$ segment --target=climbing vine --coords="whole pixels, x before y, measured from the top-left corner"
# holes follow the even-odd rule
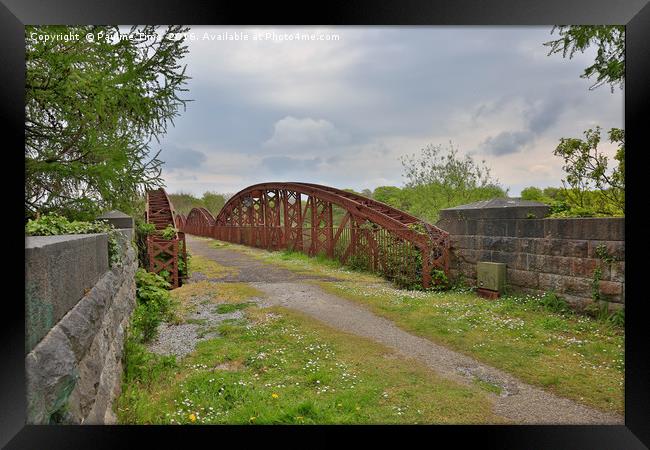
[[[610,306],[610,300],[605,296],[603,296],[600,290],[600,284],[602,277],[603,264],[608,264],[611,271],[611,264],[618,260],[615,256],[609,253],[605,244],[600,244],[595,249],[595,253],[600,261],[600,265],[594,269],[591,285],[592,295],[592,299],[596,307],[596,317],[601,320],[605,320],[617,326],[624,326],[624,307],[612,313],[609,312]]]

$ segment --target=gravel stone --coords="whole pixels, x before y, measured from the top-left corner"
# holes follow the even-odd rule
[[[493,402],[494,412],[514,424],[624,424],[623,416],[613,413],[604,412],[556,395],[526,383],[507,373],[431,341],[409,333],[398,327],[391,321],[376,315],[365,307],[326,292],[308,281],[319,278],[295,273],[279,267],[271,266],[242,253],[225,249],[215,249],[208,246],[208,241],[200,240],[187,235],[187,244],[190,251],[213,259],[221,265],[239,267],[240,273],[227,281],[243,281],[265,293],[265,298],[255,300],[261,306],[281,306],[305,313],[334,328],[373,340],[407,357],[418,360],[443,377],[467,385],[472,384],[476,378],[500,386],[502,394],[486,393]]]

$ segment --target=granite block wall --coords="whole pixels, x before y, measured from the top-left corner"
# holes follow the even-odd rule
[[[460,276],[469,284],[476,284],[476,262],[483,261],[506,263],[507,270],[507,284],[510,290],[516,292],[542,293],[554,291],[579,309],[592,302],[592,289],[595,269],[600,268],[602,274],[598,283],[601,297],[611,302],[613,308],[623,306],[625,302],[625,249],[624,218],[537,218],[526,209],[514,207],[495,212],[493,207],[489,214],[451,210],[444,210],[437,225],[451,234],[451,276],[456,278]]]
[[[116,423],[111,403],[119,394],[122,372],[121,363],[125,330],[135,305],[135,272],[137,268],[136,254],[131,242],[131,230],[121,230],[120,241],[121,265],[108,268],[107,236],[103,234],[36,237],[26,237],[26,338],[27,424],[65,423],[76,424],[105,424]]]

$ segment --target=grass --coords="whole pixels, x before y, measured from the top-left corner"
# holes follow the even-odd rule
[[[464,386],[438,377],[428,369],[411,360],[404,359],[382,346],[371,341],[331,329],[303,315],[279,308],[263,309],[246,307],[246,320],[231,321],[218,327],[222,337],[201,342],[195,351],[180,362],[172,363],[165,359],[159,359],[151,370],[145,371],[143,377],[126,384],[117,403],[117,413],[121,424],[290,424],[421,423],[499,423],[503,420],[492,413],[489,395],[479,386]]]
[[[301,273],[339,278],[340,282],[316,282],[326,291],[364,305],[376,314],[392,320],[403,329],[449,347],[508,372],[527,382],[602,410],[624,413],[624,329],[583,315],[560,310],[548,304],[549,296],[544,297],[527,295],[503,297],[497,300],[488,300],[477,297],[470,291],[427,292],[396,289],[380,277],[371,274],[344,269],[337,261],[321,258],[312,258],[297,252],[273,252],[213,240],[208,244],[216,248],[227,248],[237,250],[264,261]]]
[[[304,275],[308,275],[318,277],[329,277],[342,280],[354,280],[366,282],[386,282],[382,278],[376,275],[361,271],[356,271],[341,265],[338,261],[328,258],[323,255],[319,255],[311,257],[301,252],[285,250],[273,252],[225,242],[216,240],[211,240],[209,246],[216,249],[222,249],[224,248],[240,252],[266,263],[282,267],[293,272]]]
[[[188,322],[183,318],[196,310],[195,302],[219,304],[219,307],[227,307],[223,304],[232,304],[239,305],[245,300],[252,297],[264,297],[264,293],[245,283],[230,282],[226,283],[216,283],[203,280],[198,282],[185,284],[178,288],[170,291],[173,303],[172,323],[177,324]]]
[[[193,272],[199,272],[211,279],[220,279],[232,276],[236,276],[239,272],[237,268],[222,265],[201,255],[192,254],[190,270]]]
[[[603,410],[622,413],[624,409],[624,330],[578,314],[552,312],[539,305],[540,298],[535,296],[503,297],[497,300],[486,300],[468,292],[424,292],[400,290],[385,286],[346,282],[318,283],[324,290],[364,305],[377,314],[393,321],[401,328],[449,347],[513,374],[526,382],[540,386],[562,396],[574,399]]]
[[[218,305],[215,311],[218,314],[226,314],[234,312],[238,310],[244,309],[250,305],[250,302],[245,302],[243,303],[227,303]]]

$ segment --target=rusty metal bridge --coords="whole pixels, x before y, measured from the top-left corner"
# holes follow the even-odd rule
[[[449,237],[448,233],[405,212],[361,195],[321,185],[298,182],[267,182],[246,187],[228,200],[215,218],[206,208],[193,208],[187,217],[175,213],[175,224],[182,232],[270,250],[284,249],[303,252],[311,256],[321,254],[347,265],[376,272],[402,285],[421,284],[424,288],[432,286],[432,272],[438,270],[448,274],[449,254]]]
[[[176,214],[171,202],[163,189],[157,189],[146,192],[145,222],[155,225],[155,231],[147,236],[148,270],[157,274],[167,275],[172,288],[178,288],[182,283],[182,276],[184,272],[180,270],[180,266],[187,263],[187,258],[184,233],[180,229],[180,216]],[[168,227],[174,228],[173,234],[168,238],[164,237],[163,232]]]

